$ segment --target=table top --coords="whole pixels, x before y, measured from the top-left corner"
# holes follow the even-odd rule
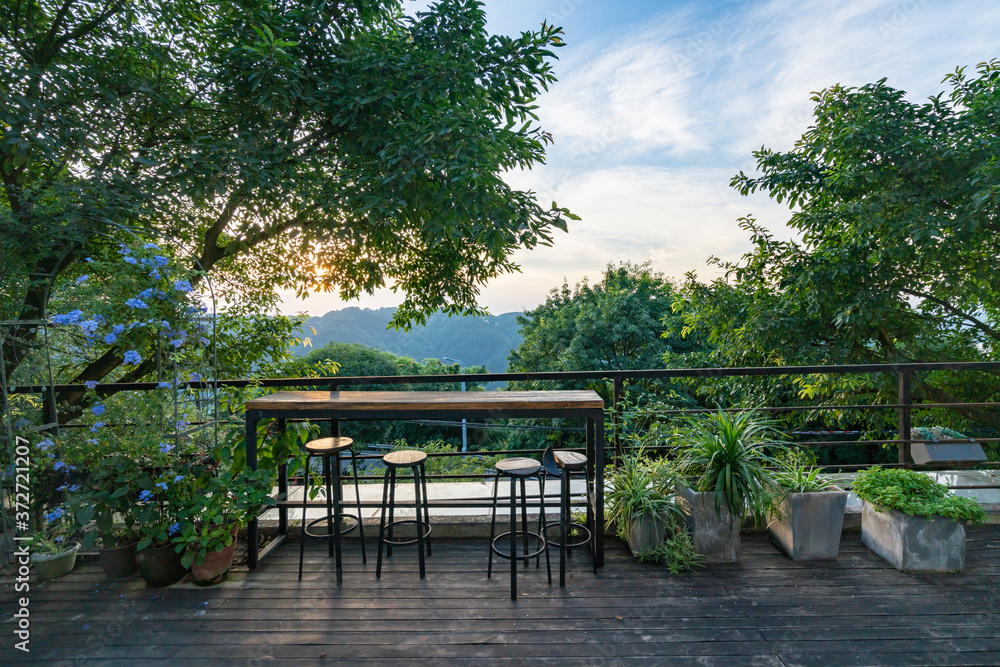
[[[554,391],[477,391],[471,392],[449,391],[283,391],[250,400],[246,404],[247,410],[340,410],[363,411],[408,410],[434,411],[473,410],[602,410],[605,404],[598,394],[591,390]]]

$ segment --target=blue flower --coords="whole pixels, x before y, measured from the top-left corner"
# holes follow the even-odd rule
[[[98,440],[94,439],[88,439],[85,441],[89,444],[95,445],[99,444]]]
[[[153,498],[153,493],[148,490],[142,490],[139,495],[139,501],[143,502],[147,502]]]
[[[167,382],[160,382],[157,384],[157,388],[169,388],[173,385]]]
[[[157,270],[153,270],[149,275],[151,279],[157,280],[161,279],[161,275]]]
[[[161,290],[156,290],[156,298],[160,300],[166,300],[167,296],[166,292],[165,292]]]
[[[42,451],[46,451],[54,446],[54,442],[50,439],[46,438],[38,443],[38,449]]]
[[[61,543],[65,540],[64,536],[59,536],[54,539],[55,544],[56,543]]]
[[[113,326],[113,333],[117,334],[121,334],[125,329],[125,325],[121,324],[117,324]]]
[[[133,298],[126,301],[126,305],[134,309],[145,309],[149,307],[145,302],[137,298]]]
[[[164,482],[160,482],[154,485],[154,486],[163,490],[168,490],[168,485]]]
[[[64,462],[60,461],[57,461],[53,466],[53,470],[54,470],[58,471],[67,468],[67,466]]]
[[[113,333],[108,333],[103,339],[104,344],[112,344],[117,342],[118,336]]]
[[[79,323],[80,328],[88,334],[93,334],[97,329],[100,325],[100,322],[96,319],[84,320]]]
[[[141,292],[137,295],[139,299],[146,301],[150,299],[154,293],[154,288],[147,288]]]
[[[132,265],[136,265],[138,263],[137,262],[136,258],[129,256],[125,256],[124,259],[125,262]]]
[[[169,453],[174,447],[171,445],[167,443],[161,443],[159,446],[159,451],[162,453]]]
[[[186,293],[190,292],[194,289],[188,280],[178,280],[174,282],[173,286],[175,290]]]
[[[177,474],[174,479],[173,481],[176,483],[181,481],[184,479],[182,474]]]
[[[156,255],[153,259],[154,263],[159,267],[165,267],[169,263],[169,259],[167,257]]]
[[[139,354],[134,350],[130,350],[125,352],[123,356],[124,363],[131,365],[137,365],[141,362],[141,358]]]
[[[200,339],[201,344],[206,346],[209,345],[210,341],[206,338],[204,337],[200,337],[199,341]]]
[[[180,339],[175,339],[170,341],[170,344],[174,346],[176,348],[178,348],[182,346],[184,342],[184,338],[178,338]]]
[[[25,427],[29,425],[29,420],[25,418],[20,418],[15,421],[15,427],[20,429]]]
[[[66,314],[60,314],[54,315],[51,319],[54,324],[72,324],[78,321],[83,317],[83,312],[78,309]]]
[[[93,263],[94,262],[93,258],[89,257],[88,257],[84,259],[86,260],[85,261],[89,263]]]
[[[168,530],[168,534],[172,534],[176,533],[180,531],[180,526],[179,522],[176,522],[170,526]]]
[[[86,388],[89,389],[95,389],[98,385],[98,381],[92,380],[88,380],[84,382]]]
[[[76,284],[81,284],[85,282],[89,279],[89,275],[82,275],[76,279]]]
[[[72,493],[77,491],[81,488],[79,484],[74,484],[70,486],[69,485],[68,491]]]
[[[49,513],[45,515],[45,520],[50,523],[60,518],[65,515],[65,510],[62,508],[57,508]]]
[[[99,403],[92,406],[91,411],[93,415],[98,416],[102,415],[106,411],[106,407],[102,404]]]
[[[148,242],[143,245],[144,250],[145,249],[159,249],[159,247],[156,243]]]
[[[95,433],[99,431],[99,429],[103,427],[105,425],[102,421],[97,421],[92,425],[90,430]]]
[[[198,373],[191,373],[190,376],[190,381],[194,382],[198,382],[202,380],[202,376]]]

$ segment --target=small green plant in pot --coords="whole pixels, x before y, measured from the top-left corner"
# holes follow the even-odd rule
[[[606,496],[608,507],[606,521],[609,527],[614,527],[618,536],[628,542],[635,556],[661,544],[671,515],[679,513],[674,498],[672,479],[666,466],[650,460],[641,447],[624,456],[609,477],[610,488]]]
[[[767,467],[775,464],[774,454],[785,449],[785,437],[777,430],[775,422],[751,410],[732,414],[720,411],[688,420],[686,427],[673,436],[678,445],[676,466],[684,481],[679,487],[696,550],[710,562],[733,562],[739,560],[739,535],[742,523],[748,516],[752,516],[760,524],[774,511],[774,500],[770,491],[774,481]]]
[[[835,559],[838,555],[847,497],[847,493],[831,480],[820,477],[820,468],[814,467],[815,457],[809,462],[800,462],[779,457],[780,467],[773,473],[776,507],[772,521],[768,524],[767,533],[780,550],[794,560],[810,560]]]
[[[238,532],[260,508],[275,501],[270,495],[270,480],[265,471],[245,468],[236,474],[231,470],[219,471],[198,482],[196,490],[180,513],[181,521],[180,534],[172,538],[172,542],[182,554],[181,562],[184,567],[190,567],[195,583],[208,584],[220,582],[231,568]]]
[[[60,507],[54,509],[44,516],[44,529],[35,533],[31,537],[31,560],[40,579],[46,580],[60,577],[72,571],[75,565],[76,555],[80,546],[78,542],[72,541],[69,530],[69,524],[65,521],[66,511]]]
[[[899,469],[883,469],[878,466],[861,471],[852,485],[853,492],[863,501],[862,518],[862,541],[866,546],[900,570],[910,572],[961,572],[965,566],[965,524],[978,524],[987,521],[985,511],[972,499],[950,495],[948,488],[918,471]]]

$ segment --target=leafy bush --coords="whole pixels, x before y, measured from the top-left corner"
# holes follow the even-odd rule
[[[656,547],[642,552],[638,556],[640,562],[649,562],[662,563],[674,574],[692,570],[701,565],[704,560],[704,556],[695,550],[691,536],[684,528],[670,525],[667,532],[673,530],[673,533],[668,535],[664,542]]]
[[[884,469],[876,466],[860,472],[852,486],[852,490],[858,497],[871,503],[880,511],[884,508],[895,509],[908,514],[930,518],[935,515],[972,524],[986,523],[987,518],[985,512],[976,502],[968,498],[949,495],[948,488],[920,472],[903,469]]]

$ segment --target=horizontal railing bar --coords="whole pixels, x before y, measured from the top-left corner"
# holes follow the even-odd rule
[[[749,376],[795,376],[821,373],[842,374],[860,374],[911,371],[943,371],[954,370],[1000,372],[1000,362],[930,362],[926,363],[817,365],[805,366],[672,369],[493,373],[456,375],[450,374],[411,376],[364,376],[309,378],[280,378],[203,381],[179,383],[176,388],[209,389],[213,387],[226,387],[243,388],[250,386],[271,387],[285,387],[395,384],[480,382],[605,380],[642,378],[646,379],[659,378],[669,379]],[[138,382],[134,383],[107,383],[98,385],[98,393],[128,390],[151,390],[157,388],[157,382]],[[40,393],[48,390],[48,385],[8,386],[8,393]],[[53,386],[56,392],[85,391],[84,384],[58,384]]]

